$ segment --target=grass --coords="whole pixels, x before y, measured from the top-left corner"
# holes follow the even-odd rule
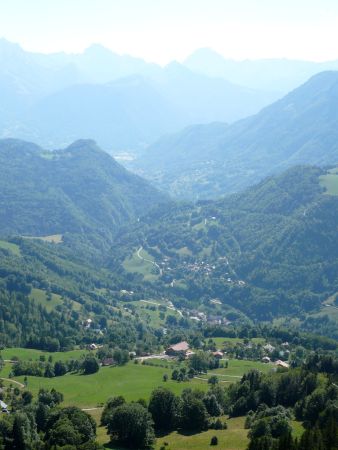
[[[227,420],[228,429],[224,430],[210,430],[192,435],[186,434],[182,434],[176,431],[158,439],[156,443],[155,449],[159,450],[166,441],[168,444],[168,450],[203,450],[210,447],[210,441],[213,436],[217,436],[218,440],[218,445],[216,448],[231,450],[243,450],[247,448],[248,441],[247,434],[248,430],[244,430],[244,417],[240,417]]]
[[[61,296],[57,294],[51,293],[51,300],[48,300],[46,291],[37,288],[33,288],[29,297],[30,299],[34,299],[36,303],[42,305],[49,312],[53,310],[58,306],[65,304]],[[80,311],[81,307],[80,303],[70,300],[67,301],[72,305],[72,309],[76,311]]]
[[[175,310],[169,309],[166,304],[162,303],[157,300],[149,300],[150,304],[143,300],[136,301],[131,302],[129,303],[135,307],[135,312],[139,315],[142,320],[154,327],[157,328],[161,326],[165,326],[165,320],[168,315],[173,315],[179,320],[181,315]],[[161,311],[158,306],[166,306],[165,311],[162,311],[165,315],[164,319],[161,319],[160,316]]]
[[[236,338],[224,337],[226,338],[220,337],[215,337],[211,339],[215,342],[216,346],[221,347],[225,343],[230,343],[236,345],[234,344],[240,343],[244,343],[244,339],[240,338]],[[261,344],[265,342],[265,339],[263,338],[253,338],[249,340],[251,341],[250,342],[257,344],[261,343]]]
[[[300,438],[304,431],[304,428],[301,422],[298,422],[294,420],[292,422],[291,420],[292,431],[293,437],[296,438],[300,439]]]
[[[240,378],[247,372],[252,369],[256,369],[264,373],[266,373],[273,369],[273,365],[262,363],[257,361],[241,360],[232,359],[228,361],[228,368],[221,368],[209,371],[207,377],[211,375],[223,375],[219,378],[225,380],[227,377],[236,379],[230,381],[237,381],[236,378]]]
[[[3,350],[2,349],[1,354],[2,358],[6,360],[10,360],[14,357],[18,358],[25,361],[32,360],[38,360],[41,355],[45,355],[46,359],[51,355],[54,362],[59,360],[64,361],[71,359],[79,359],[83,355],[87,354],[89,352],[86,350],[82,350],[82,349],[65,352],[56,352],[52,353],[40,351],[35,349],[17,348],[7,348]],[[6,364],[6,369],[11,367],[10,366]]]
[[[330,169],[329,173],[320,177],[320,183],[326,190],[326,194],[338,196],[338,168]]]
[[[64,394],[64,405],[73,405],[83,408],[88,408],[95,407],[105,402],[110,396],[122,395],[129,401],[136,400],[142,398],[148,400],[153,389],[159,386],[165,386],[172,390],[175,394],[180,394],[182,390],[188,387],[198,387],[206,391],[208,387],[206,382],[194,379],[190,382],[184,383],[180,383],[170,380],[163,382],[162,378],[165,373],[171,373],[168,369],[131,363],[129,363],[125,366],[121,367],[103,367],[95,374],[90,375],[72,374],[54,378],[28,377],[28,388],[35,396],[40,388],[52,389],[52,387]],[[9,369],[5,367],[1,376],[5,376]],[[23,382],[24,377],[16,377],[15,380]]]
[[[158,279],[158,271],[154,265],[150,262],[145,260],[138,257],[137,251],[135,251],[132,257],[126,259],[123,263],[124,269],[128,272],[138,273],[142,275],[146,281],[154,281]],[[143,249],[140,252],[140,256],[148,260],[152,261],[155,259]]]
[[[158,450],[167,443],[169,444],[165,447],[169,450],[204,450],[210,447],[210,441],[213,436],[218,436],[218,448],[230,450],[245,450],[249,441],[247,437],[248,430],[244,429],[244,425],[245,417],[228,419],[227,422],[228,428],[225,430],[210,430],[194,434],[182,434],[179,432],[175,431],[167,435],[157,438],[155,446],[155,450]],[[106,428],[98,426],[97,429],[97,441],[108,448],[116,450],[120,450],[120,447],[113,444],[109,444],[109,436],[107,435]],[[99,426],[101,410],[89,411]]]
[[[183,257],[186,256],[192,256],[192,251],[185,246],[185,247],[180,248],[176,253]]]
[[[1,240],[0,241],[0,248],[1,248],[10,252],[16,256],[21,256],[21,254],[20,247],[16,244]]]

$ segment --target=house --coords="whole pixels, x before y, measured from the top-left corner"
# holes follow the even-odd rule
[[[219,351],[216,351],[212,353],[214,357],[218,359],[222,359],[224,355],[223,352],[222,352],[218,350]]]
[[[113,358],[104,358],[102,361],[102,366],[109,366],[116,365],[116,364]]]
[[[271,361],[270,357],[266,356],[265,355],[262,359],[262,362],[265,363],[270,363]]]
[[[269,353],[272,353],[275,349],[275,347],[268,343],[269,344],[264,345],[263,348],[265,350]]]
[[[186,341],[182,341],[167,348],[166,352],[165,353],[170,356],[173,356],[186,355],[186,354],[189,349],[189,345]]]
[[[98,348],[98,346],[94,343],[92,343],[88,345],[87,348],[89,350],[97,350]]]
[[[275,365],[278,367],[284,368],[287,369],[289,368],[289,364],[284,361],[280,360],[276,360],[278,361],[275,361]]]
[[[0,407],[2,412],[7,413],[8,413],[8,405],[4,402],[1,400],[0,401]]]
[[[92,319],[89,318],[85,320],[83,324],[86,329],[90,328],[92,324],[93,320],[92,322]]]

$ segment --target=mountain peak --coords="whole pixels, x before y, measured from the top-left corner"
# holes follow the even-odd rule
[[[94,150],[101,150],[98,146],[95,140],[91,139],[78,139],[71,144],[65,149],[68,151],[80,151],[89,149]]]

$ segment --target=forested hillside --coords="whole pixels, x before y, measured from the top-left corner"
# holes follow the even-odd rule
[[[268,175],[281,172],[287,168],[299,164],[310,164],[322,166],[338,163],[337,104],[338,88],[338,71],[319,73],[303,85],[256,115],[240,121],[223,129],[215,124],[191,127],[174,135],[165,136],[144,151],[143,155],[131,164],[135,170],[155,183],[161,188],[170,192],[177,197],[186,199],[213,198],[232,192],[236,192],[257,182]]]
[[[106,153],[99,149],[93,141],[78,140],[65,149],[52,152],[44,150],[36,145],[21,141],[8,139],[0,141],[0,227],[2,235],[12,235],[39,236],[71,233],[76,234],[84,234],[92,232],[97,236],[109,238],[117,225],[136,218],[160,202],[166,200],[165,195],[159,193],[144,180],[128,172]]]
[[[336,244],[336,237],[338,226],[338,197],[327,191],[327,181],[333,183],[334,171],[329,175],[323,169],[299,166],[275,177],[271,177],[242,193],[230,196],[223,200],[200,202],[194,206],[187,204],[176,204],[155,210],[141,219],[133,229],[128,228],[118,234],[117,245],[124,249],[125,262],[141,244],[162,270],[157,271],[159,282],[170,292],[190,304],[207,303],[216,297],[223,303],[232,305],[255,319],[268,320],[278,316],[290,316],[305,320],[307,313],[315,313],[321,309],[323,301],[338,291],[338,250]]]

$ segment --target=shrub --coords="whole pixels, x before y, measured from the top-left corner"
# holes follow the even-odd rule
[[[213,436],[211,439],[210,445],[213,446],[219,445],[218,444],[218,440],[217,436]]]

